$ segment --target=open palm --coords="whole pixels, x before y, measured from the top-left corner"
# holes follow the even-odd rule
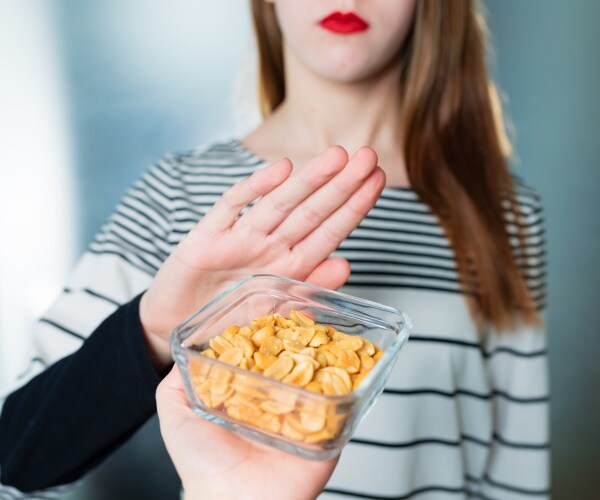
[[[161,267],[148,291],[143,296],[140,307],[141,322],[147,334],[165,340],[174,326],[234,282],[251,274],[262,273],[278,274],[334,289],[339,288],[349,277],[349,265],[344,259],[329,259],[330,255],[359,223],[373,206],[385,184],[385,176],[377,164],[377,155],[369,148],[363,147],[349,159],[345,150],[337,146],[329,148],[292,174],[291,161],[284,159],[256,172],[229,189],[206,215],[181,242]],[[166,342],[162,355],[168,355]]]

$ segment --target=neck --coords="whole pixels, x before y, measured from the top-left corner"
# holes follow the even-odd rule
[[[246,145],[265,160],[274,161],[284,156],[290,158],[294,165],[302,165],[327,147],[335,144],[343,146],[351,155],[363,145],[371,146],[379,155],[379,163],[388,176],[388,185],[403,186],[408,184],[405,172],[400,134],[400,103],[399,70],[397,66],[381,71],[377,76],[353,83],[337,82],[319,77],[303,65],[293,61],[293,54],[286,53],[286,99],[260,127],[243,140]]]
[[[313,155],[333,144],[340,144],[352,153],[365,144],[377,150],[394,151],[399,149],[400,96],[399,87],[399,68],[396,66],[383,71],[376,77],[364,81],[352,83],[342,83],[323,79],[311,72],[301,64],[286,64],[286,99],[273,115],[279,129],[286,135],[293,138],[295,145]]]

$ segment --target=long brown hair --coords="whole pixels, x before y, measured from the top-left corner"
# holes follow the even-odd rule
[[[540,318],[527,285],[516,264],[515,256],[525,255],[524,231],[515,198],[513,182],[508,167],[507,155],[510,144],[506,136],[496,90],[488,76],[485,59],[486,31],[484,22],[474,0],[417,0],[414,22],[401,53],[401,80],[404,154],[411,187],[438,217],[449,239],[456,257],[462,290],[468,298],[474,318],[479,324],[489,323],[501,330],[513,328],[518,321],[538,325]],[[262,0],[252,0],[252,11],[259,55],[259,96],[261,110],[265,118],[285,100],[285,87],[282,37],[276,19],[273,5]],[[515,250],[511,246],[506,226],[507,217],[518,227],[518,240]]]

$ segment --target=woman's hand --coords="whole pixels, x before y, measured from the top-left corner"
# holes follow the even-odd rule
[[[343,148],[338,146],[329,148],[292,174],[291,161],[283,159],[257,172],[230,188],[206,215],[179,244],[162,266],[140,304],[140,317],[150,351],[158,368],[166,366],[171,361],[167,339],[174,326],[236,281],[251,274],[262,273],[277,274],[334,289],[344,284],[350,272],[348,262],[342,259],[328,259],[330,255],[360,222],[376,202],[385,184],[385,175],[377,165],[377,156],[371,148],[363,147],[350,159]],[[253,203],[243,215],[242,210]]]
[[[156,395],[161,434],[183,484],[187,500],[201,499],[205,500],[216,499],[222,500],[237,499],[314,499],[320,492],[333,472],[337,459],[314,461],[300,458],[275,449],[260,446],[242,438],[215,424],[201,418],[193,412],[188,403],[178,368],[176,365],[158,387]]]

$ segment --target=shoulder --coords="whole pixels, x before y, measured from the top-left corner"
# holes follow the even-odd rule
[[[230,185],[251,174],[266,163],[246,149],[235,139],[226,140],[216,141],[187,150],[171,152],[164,155],[149,166],[135,184],[133,188],[159,190],[170,199],[191,187],[199,185]]]
[[[507,218],[509,234],[514,234],[518,228],[526,238],[526,242],[536,248],[539,253],[543,252],[545,244],[545,223],[544,210],[542,198],[538,191],[535,189],[522,178],[513,175],[513,198],[516,205],[516,213],[517,219],[515,222],[513,214],[509,214]]]
[[[546,278],[546,243],[544,211],[542,198],[537,190],[535,189],[522,178],[513,175],[513,190],[517,213],[518,224],[508,216],[508,231],[515,253],[517,264],[526,281],[535,302],[540,309],[545,308]],[[519,250],[518,240],[520,235],[523,239],[523,246]]]
[[[236,139],[229,139],[210,142],[192,149],[168,153],[157,163],[166,165],[183,173],[200,173],[204,172],[230,174],[249,174],[265,162],[248,150]]]
[[[522,177],[513,174],[513,187],[514,197],[521,215],[526,220],[523,222],[530,222],[537,221],[541,224],[543,221],[543,204],[541,196],[537,190],[525,181]]]

